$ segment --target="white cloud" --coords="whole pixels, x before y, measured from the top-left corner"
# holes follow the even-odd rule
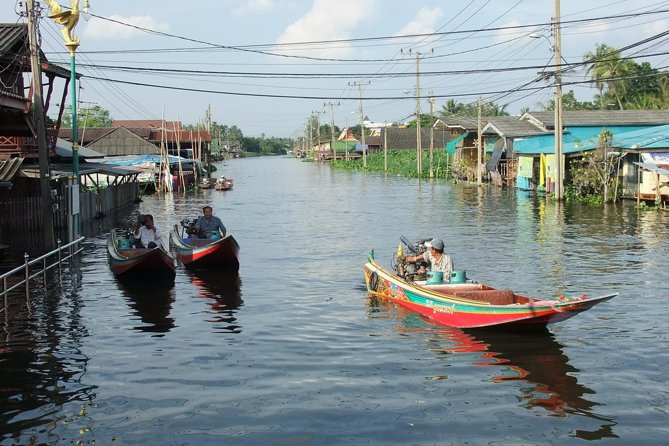
[[[123,23],[151,30],[165,32],[169,30],[169,24],[157,21],[150,16],[130,16],[126,17],[118,15],[112,15],[109,18],[120,23],[99,19],[94,17],[87,24],[82,33],[82,39],[128,40],[144,32],[131,26],[127,26],[122,24]]]
[[[436,24],[439,23],[443,16],[443,11],[438,7],[433,8],[423,7],[416,14],[413,19],[402,28],[396,35],[425,34],[435,32]]]
[[[274,5],[272,0],[247,0],[245,3],[232,10],[232,14],[235,16],[239,16],[257,14],[267,11],[272,9]]]
[[[285,43],[311,41],[346,39],[350,38],[353,30],[371,16],[378,0],[314,0],[312,8],[302,17],[287,27],[276,43]],[[302,49],[299,54],[303,55],[307,54],[312,56],[338,58],[347,56],[351,54],[351,46],[342,42],[328,47],[322,47],[315,49]],[[289,54],[297,54],[294,50]]]

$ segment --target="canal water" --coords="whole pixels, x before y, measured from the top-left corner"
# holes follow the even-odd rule
[[[326,165],[285,158],[229,160],[215,172],[235,179],[234,190],[222,192],[210,190],[184,196],[145,196],[137,207],[102,221],[89,231],[82,260],[31,293],[29,307],[22,292],[12,297],[7,320],[0,314],[0,445],[28,444],[165,445],[342,445],[579,444],[596,440],[598,444],[666,444],[669,434],[668,340],[669,213],[636,210],[633,202],[605,208],[547,202],[544,197],[493,188],[335,170]],[[362,269],[370,249],[387,266],[402,234],[410,239],[441,237],[456,266],[472,279],[547,298],[559,293],[597,295],[618,291],[619,296],[542,333],[523,336],[441,327],[386,302],[367,298]],[[111,227],[132,224],[139,213],[151,213],[164,232],[183,218],[196,216],[209,203],[241,245],[239,277],[216,271],[190,271],[179,266],[174,283],[119,283],[108,269],[105,239]]]

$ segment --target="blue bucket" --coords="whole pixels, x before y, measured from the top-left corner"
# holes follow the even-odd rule
[[[427,273],[427,284],[442,284],[443,282],[443,272],[429,271]]]
[[[208,236],[209,239],[215,240],[219,240],[221,237],[220,232],[216,231],[211,231]]]
[[[132,248],[132,244],[130,240],[126,238],[122,238],[117,240],[117,245],[118,249],[128,249]]]
[[[466,271],[462,270],[455,270],[450,273],[450,283],[465,283],[467,280],[466,275]]]

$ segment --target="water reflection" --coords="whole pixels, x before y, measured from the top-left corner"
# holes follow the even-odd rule
[[[207,303],[211,317],[207,321],[213,323],[216,331],[235,333],[241,333],[241,327],[238,323],[236,314],[243,303],[241,296],[241,279],[237,273],[228,273],[214,270],[198,269],[194,270],[188,269],[188,273],[191,279],[192,284],[195,285],[197,293],[194,297],[198,298],[207,299]]]
[[[520,382],[522,386],[515,386],[520,406],[538,415],[560,416],[579,415],[598,421],[598,427],[592,430],[576,430],[574,436],[589,440],[611,437],[618,438],[612,428],[618,423],[595,413],[598,403],[589,400],[584,395],[595,395],[595,391],[579,383],[576,376],[580,370],[569,364],[569,358],[563,353],[563,347],[547,329],[529,334],[520,334],[490,330],[465,330],[452,327],[436,326],[421,316],[399,307],[389,308],[392,304],[373,298],[368,301],[370,313],[377,315],[384,307],[390,312],[400,314],[401,322],[397,329],[403,333],[424,333],[430,336],[430,350],[439,355],[450,355],[477,367],[491,367],[489,381],[502,384]],[[438,375],[428,377],[433,380],[447,379],[447,376]]]
[[[117,278],[116,281],[120,289],[125,297],[129,307],[134,311],[132,314],[139,317],[143,324],[132,328],[137,331],[155,333],[165,333],[170,331],[175,325],[175,320],[171,315],[172,304],[175,300],[174,281],[147,281],[135,279],[121,279]]]

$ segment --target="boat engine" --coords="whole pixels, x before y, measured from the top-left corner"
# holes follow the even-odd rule
[[[188,236],[196,234],[196,232],[195,227],[197,223],[197,219],[192,220],[192,221],[185,218],[180,221],[180,223],[183,228],[183,232]]]
[[[408,263],[402,249],[402,254],[398,248],[398,252],[394,254],[392,264],[398,276],[408,281],[425,280],[427,271],[431,265],[428,262],[422,261],[415,263]],[[428,238],[420,239],[412,243],[406,237],[402,236],[400,238],[402,243],[410,253],[411,256],[419,256],[427,250],[426,243],[433,238]]]

